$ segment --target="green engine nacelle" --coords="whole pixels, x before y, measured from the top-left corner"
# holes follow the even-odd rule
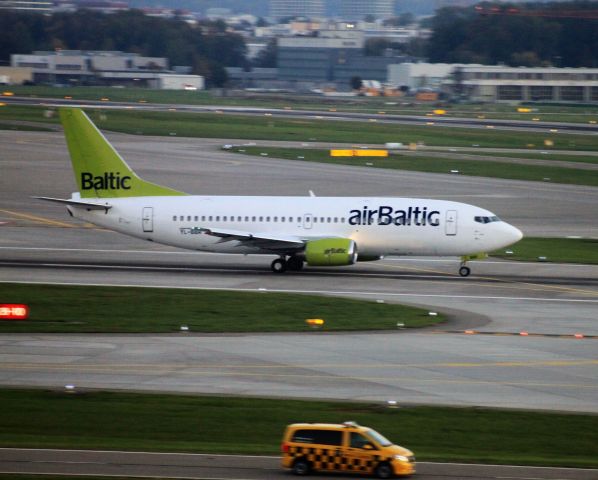
[[[333,266],[352,265],[357,259],[357,247],[353,240],[341,238],[328,238],[318,240],[308,241],[305,250],[305,259],[308,265],[313,266]]]

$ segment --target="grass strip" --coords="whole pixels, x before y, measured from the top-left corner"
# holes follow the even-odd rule
[[[89,87],[84,86],[61,88],[46,86],[12,86],[6,89],[19,96],[50,98],[61,98],[70,97],[75,100],[99,100],[106,98],[113,102],[202,105],[206,104],[318,110],[327,108],[333,111],[358,112],[377,114],[416,115],[425,115],[440,107],[435,103],[425,103],[413,102],[413,98],[379,97],[360,97],[344,98],[284,93],[280,94],[248,93],[238,94],[234,92],[225,96],[215,96],[209,91],[170,91],[140,88]],[[444,105],[439,106],[446,111],[444,116],[462,118],[510,119],[526,121],[550,121],[583,123],[596,122],[598,118],[598,109],[592,105],[531,105],[532,111],[528,113],[517,112],[517,107],[512,105],[494,104],[479,105],[475,104]]]
[[[383,144],[389,142],[413,143],[422,142],[427,145],[457,147],[461,146],[487,148],[525,148],[529,143],[542,144],[547,139],[552,141],[555,149],[589,150],[598,152],[598,141],[591,135],[528,132],[427,126],[389,124],[372,122],[334,121],[307,117],[292,119],[271,116],[241,115],[209,113],[153,112],[129,110],[102,111],[98,109],[85,109],[100,129],[140,135],[173,136],[213,138],[230,138],[256,140],[308,141]],[[0,121],[8,119],[57,122],[56,116],[49,119],[45,117],[45,107],[8,106],[0,108]]]
[[[0,122],[0,130],[4,130],[27,131],[53,131],[49,128],[46,128],[39,126],[19,124],[19,123]]]
[[[331,157],[328,150],[312,149],[299,149],[250,146],[234,147],[233,151],[249,155],[261,155],[265,153],[269,156],[277,158],[346,165],[416,171],[435,173],[449,173],[453,170],[458,170],[459,175],[477,176],[507,179],[583,185],[598,186],[598,171],[581,170],[573,168],[550,166],[543,166],[465,159],[444,158],[433,156],[428,157],[419,155],[415,156],[400,154],[394,154],[387,157]]]
[[[558,263],[569,263],[598,264],[598,239],[568,238],[550,238],[526,237],[516,244],[505,250],[496,251],[489,254],[492,256],[511,260],[526,261],[538,261]],[[506,254],[507,250],[512,251],[512,254]],[[545,259],[539,260],[542,256]]]
[[[376,429],[395,442],[413,450],[420,461],[477,462],[584,467],[598,467],[598,416],[592,415],[500,410],[476,408],[410,407],[391,409],[382,404],[230,397],[100,392],[70,394],[57,391],[0,389],[0,446],[8,447],[102,449],[278,455],[284,426],[296,422],[326,422],[337,423],[353,420]]]
[[[430,317],[427,310],[401,305],[323,296],[277,293],[233,292],[229,291],[120,287],[41,285],[0,283],[0,303],[24,303],[30,307],[30,317],[27,321],[0,322],[0,333],[11,332],[83,332],[126,333],[179,332],[181,325],[187,325],[192,332],[284,332],[311,331],[305,319],[320,318],[326,321],[321,331],[351,331],[396,329],[397,322],[404,323],[407,328],[433,325],[444,320],[442,316]]]
[[[550,161],[555,161],[579,163],[598,164],[598,155],[576,155],[554,154],[549,150],[543,150],[542,152],[538,152],[522,150],[518,152],[486,152],[482,151],[476,152],[471,151],[463,152],[458,152],[458,155],[466,157],[471,156],[499,157],[504,158],[527,159]]]

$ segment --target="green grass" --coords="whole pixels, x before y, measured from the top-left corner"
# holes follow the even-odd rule
[[[369,166],[373,168],[382,168],[417,171],[436,173],[449,173],[453,170],[458,170],[460,175],[478,176],[509,179],[535,181],[549,181],[553,183],[559,183],[598,186],[598,171],[592,171],[563,167],[530,165],[468,159],[464,160],[449,158],[417,156],[406,154],[393,154],[388,157],[331,157],[328,150],[308,149],[297,149],[251,146],[253,147],[236,147],[233,151],[251,155],[258,155],[265,153],[272,157],[326,163],[361,166]]]
[[[421,142],[427,145],[452,146],[469,146],[476,145],[482,148],[525,148],[528,143],[543,144],[545,139],[553,140],[555,149],[565,149],[598,151],[598,141],[594,136],[554,133],[520,132],[510,131],[388,124],[369,122],[332,121],[308,118],[284,119],[268,116],[249,116],[226,114],[207,114],[172,112],[150,112],[129,110],[103,111],[96,109],[85,109],[100,129],[133,134],[167,136],[174,134],[178,136],[233,139],[266,140],[281,140],[302,142],[313,141],[344,143],[364,143],[383,144],[387,142],[400,142],[404,143]],[[44,118],[44,107],[7,106],[0,108],[0,121],[13,120],[47,121],[58,122],[56,118],[50,119]]]
[[[0,303],[24,303],[30,306],[30,320],[24,321],[0,322],[0,333],[14,332],[179,332],[181,324],[187,325],[193,332],[283,332],[312,330],[304,321],[309,318],[320,318],[325,320],[322,331],[348,331],[394,329],[399,321],[407,327],[423,327],[443,321],[443,317],[429,317],[426,310],[400,305],[313,295],[170,289],[16,284],[0,283]]]
[[[514,253],[507,255],[504,250],[492,252],[491,256],[513,260],[526,261],[538,261],[538,257],[546,257],[546,262],[569,263],[598,264],[598,239],[545,238],[525,238],[516,244],[508,248]]]
[[[0,122],[0,130],[5,130],[28,131],[51,131],[51,129],[38,126],[25,125],[21,125],[14,123],[4,123]]]
[[[294,94],[265,94],[228,92],[227,96],[215,96],[209,91],[170,91],[139,88],[81,87],[58,88],[46,86],[13,86],[4,88],[20,96],[55,98],[62,98],[69,96],[76,100],[98,100],[105,98],[118,102],[139,102],[194,105],[215,104],[231,106],[246,106],[318,110],[334,108],[338,111],[369,113],[373,114],[424,115],[429,113],[439,106],[447,111],[446,117],[475,118],[483,114],[486,119],[510,119],[531,121],[535,118],[540,118],[539,125],[544,121],[551,121],[585,123],[598,120],[598,108],[590,105],[531,105],[532,113],[519,113],[516,106],[499,104],[486,104],[482,106],[475,104],[444,105],[439,102],[433,103],[417,103],[411,98],[379,97],[358,97],[344,98]]]
[[[278,455],[284,426],[296,422],[339,422],[353,420],[376,429],[395,442],[413,450],[421,461],[481,462],[561,466],[598,467],[598,416],[592,415],[499,410],[474,408],[413,407],[390,409],[380,404],[202,396],[102,392],[73,394],[40,390],[0,390],[0,446],[8,447],[143,450]]]
[[[554,154],[547,150],[543,150],[545,153],[521,150],[522,151],[504,152],[486,152],[482,151],[476,152],[471,151],[454,153],[452,154],[467,157],[467,156],[478,155],[488,157],[524,159],[529,159],[549,161],[555,161],[579,163],[598,164],[598,155],[578,155]]]

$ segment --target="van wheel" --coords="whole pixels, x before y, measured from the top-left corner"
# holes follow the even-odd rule
[[[394,472],[390,464],[386,463],[381,463],[376,467],[375,472],[375,474],[377,478],[386,479],[392,478],[394,476]]]
[[[303,476],[308,475],[310,471],[310,466],[308,462],[304,459],[300,458],[295,461],[292,467],[292,473],[296,475]]]

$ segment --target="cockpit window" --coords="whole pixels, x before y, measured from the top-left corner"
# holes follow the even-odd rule
[[[487,223],[496,222],[500,221],[499,217],[495,216],[475,216],[474,219],[475,222],[486,224]]]

